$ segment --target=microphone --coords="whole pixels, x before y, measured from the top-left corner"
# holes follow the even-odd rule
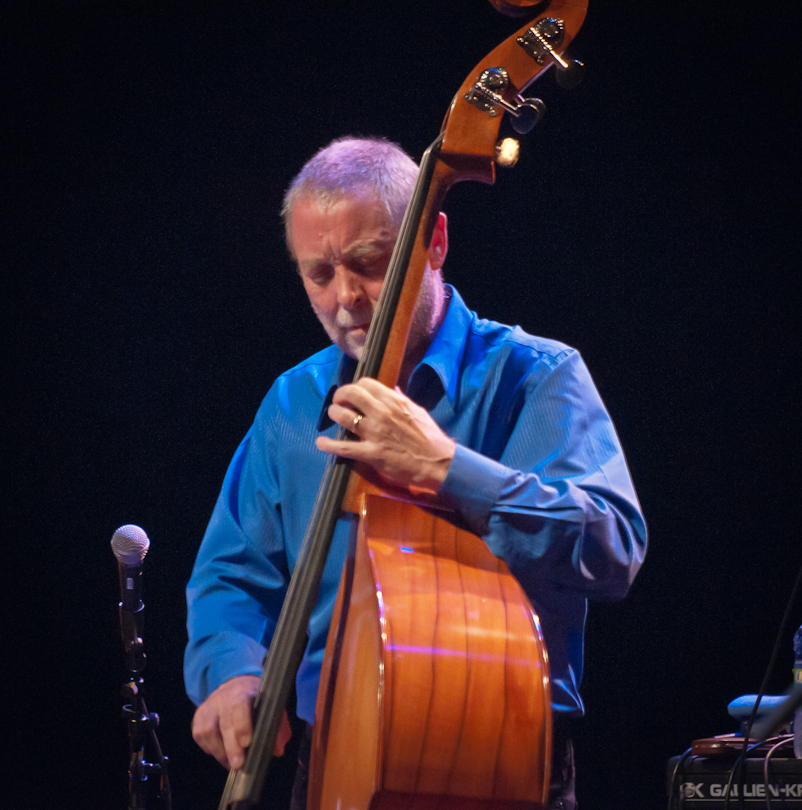
[[[151,543],[143,529],[135,525],[124,525],[115,532],[111,541],[112,550],[118,562],[121,596],[119,608],[122,639],[125,649],[128,668],[132,673],[137,673],[144,669],[145,657],[141,636],[144,605],[141,598],[141,585],[142,563]]]

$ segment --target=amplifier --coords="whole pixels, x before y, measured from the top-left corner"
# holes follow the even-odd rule
[[[756,756],[753,752],[753,757],[747,759],[743,777],[736,776],[733,781],[728,808],[735,810],[740,806],[740,789],[738,782],[743,780],[743,801],[748,808],[767,807],[788,810],[802,810],[802,759],[774,755],[768,760],[766,780],[764,772],[767,760],[764,755]],[[688,810],[724,810],[731,770],[736,760],[731,756],[692,756],[687,757],[680,765],[675,779],[675,769],[682,758],[674,757],[668,761],[667,776],[670,807]],[[784,747],[776,753],[787,754],[788,749]]]

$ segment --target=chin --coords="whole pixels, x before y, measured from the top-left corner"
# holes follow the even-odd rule
[[[367,335],[366,331],[360,331],[359,335],[347,330],[341,329],[327,319],[323,318],[316,312],[319,320],[331,341],[335,344],[346,354],[360,361],[362,356]]]
[[[342,347],[346,354],[358,360],[361,360],[364,350],[364,340],[358,342],[347,340],[345,342],[345,347]]]

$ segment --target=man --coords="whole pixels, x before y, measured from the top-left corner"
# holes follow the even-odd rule
[[[573,807],[573,762],[566,718],[581,715],[582,646],[587,596],[624,596],[645,554],[645,527],[615,431],[578,353],[562,344],[476,317],[440,276],[448,247],[446,217],[440,214],[428,252],[428,263],[397,390],[392,390],[369,378],[346,384],[361,351],[418,167],[395,145],[370,139],[341,139],[324,148],[307,163],[288,190],[283,209],[288,244],[313,309],[334,344],[282,375],[272,386],[230,466],[188,585],[189,635],[185,667],[188,693],[198,705],[192,732],[199,745],[228,767],[241,767],[250,738],[252,705],[264,652],[269,644],[328,454],[340,454],[369,466],[388,483],[428,497],[455,512],[458,522],[483,538],[493,553],[505,560],[528,594],[540,616],[551,665],[555,733],[553,807]],[[349,535],[348,519],[338,523],[309,630],[309,641],[296,681],[299,717],[312,724],[325,641]],[[356,432],[359,442],[335,442],[336,424]],[[329,389],[340,383],[326,414],[322,413]],[[276,748],[281,751],[290,734],[286,721]]]

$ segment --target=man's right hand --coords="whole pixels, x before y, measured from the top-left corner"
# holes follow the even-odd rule
[[[253,704],[260,680],[258,676],[246,675],[232,678],[216,689],[196,710],[192,724],[192,737],[202,749],[213,756],[226,768],[238,769],[244,764],[245,750],[251,742]],[[274,756],[281,756],[291,736],[291,731],[286,711],[283,715],[274,751]]]

